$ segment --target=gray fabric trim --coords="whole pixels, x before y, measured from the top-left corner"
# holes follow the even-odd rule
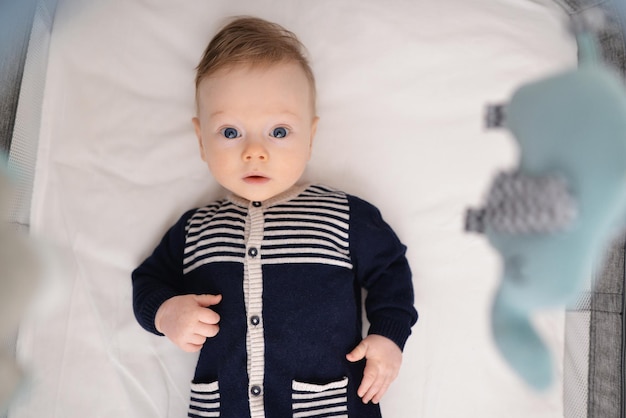
[[[604,265],[593,277],[594,289],[592,293],[590,311],[590,331],[588,397],[588,417],[593,418],[623,417],[623,400],[622,356],[623,320],[624,246],[626,241],[623,236],[614,242],[608,250],[604,260],[597,260]]]
[[[0,0],[0,152],[7,154],[10,149],[19,97],[21,83],[31,29],[37,1],[33,0]]]
[[[565,373],[563,381],[563,403],[564,417],[571,418],[583,418],[588,416],[588,403],[589,391],[588,386],[589,366],[588,361],[589,357],[590,321],[590,310],[585,311],[571,311],[566,313],[565,328],[565,332],[569,340],[575,341],[575,344],[565,344],[564,351],[564,360],[563,369]]]
[[[0,158],[8,157],[8,166],[14,178],[15,192],[14,198],[9,203],[9,222],[14,229],[26,231],[29,223],[32,186],[39,132],[40,112],[43,99],[43,88],[47,63],[48,44],[57,0],[0,0]],[[16,337],[8,341],[1,341],[15,352]],[[0,404],[0,417],[6,418],[5,412]]]
[[[624,251],[626,243],[626,236],[623,235],[614,240],[604,254],[603,259],[598,260],[591,274],[593,290],[582,294],[575,305],[570,307],[570,312],[586,313],[586,315],[566,315],[566,321],[564,372],[565,408],[567,418],[616,418],[622,416],[623,402],[622,350],[624,334],[622,318],[624,309]],[[576,402],[576,396],[571,393],[581,392],[581,387],[585,388],[587,401],[586,410],[582,411],[579,405],[575,408],[568,403]],[[588,336],[581,335],[582,322],[588,327]],[[587,375],[581,375],[580,369],[586,369]],[[584,358],[588,365],[578,364]]]
[[[22,83],[20,89],[19,100],[14,117],[14,126],[8,158],[8,168],[13,177],[16,194],[9,208],[9,222],[16,229],[27,232],[30,224],[31,202],[40,132],[41,119],[49,46],[51,34],[55,2],[48,0],[42,0],[37,3],[28,44],[28,49],[23,68]]]

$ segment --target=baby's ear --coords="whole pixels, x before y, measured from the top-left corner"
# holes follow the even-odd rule
[[[312,146],[316,132],[318,123],[319,121],[319,117],[317,116],[315,116],[312,121],[311,131],[310,146]]]
[[[198,140],[199,147],[200,153],[202,160],[206,161],[205,152],[202,141],[202,137],[200,125],[200,121],[198,117],[192,117],[192,122],[194,126],[196,136]]]

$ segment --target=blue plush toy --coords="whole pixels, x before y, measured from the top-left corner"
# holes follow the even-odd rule
[[[538,309],[559,307],[573,301],[588,282],[591,264],[601,259],[610,240],[620,233],[626,217],[626,94],[623,84],[616,74],[602,65],[596,51],[595,41],[590,32],[579,32],[577,36],[581,61],[578,69],[525,85],[518,89],[506,106],[491,107],[491,124],[504,126],[513,134],[519,146],[520,156],[519,165],[512,171],[499,174],[495,179],[482,209],[468,211],[466,229],[485,233],[490,243],[501,255],[503,266],[501,281],[492,306],[492,328],[495,341],[504,358],[525,381],[537,389],[547,388],[552,381],[552,363],[550,353],[532,325],[530,317]]]

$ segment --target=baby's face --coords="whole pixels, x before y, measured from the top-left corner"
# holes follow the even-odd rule
[[[237,195],[252,201],[263,201],[287,190],[299,180],[311,155],[311,148],[317,122],[311,101],[311,88],[303,70],[295,63],[285,63],[262,67],[239,66],[219,71],[201,82],[198,91],[198,116],[193,120],[200,146],[201,157],[205,161],[216,180],[224,187]]]

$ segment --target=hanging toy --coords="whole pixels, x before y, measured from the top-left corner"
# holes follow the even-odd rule
[[[521,86],[506,105],[488,107],[487,127],[503,127],[509,130],[519,146],[519,164],[513,170],[496,175],[483,208],[467,210],[466,226],[467,231],[484,233],[501,258],[503,269],[500,282],[493,301],[491,323],[494,340],[503,357],[523,380],[536,389],[546,389],[553,381],[553,367],[550,352],[532,324],[531,315],[541,309],[558,308],[574,301],[588,283],[591,265],[602,257],[610,241],[623,231],[626,218],[626,91],[621,79],[601,62],[592,29],[598,27],[597,14],[587,14],[582,21],[573,21],[573,28],[578,42],[580,58],[578,68]]]

